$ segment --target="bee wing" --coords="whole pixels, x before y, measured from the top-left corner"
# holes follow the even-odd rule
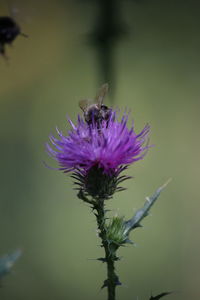
[[[106,82],[106,84],[103,84],[100,88],[95,99],[97,101],[95,101],[100,109],[101,107],[101,106],[103,103],[103,101],[108,91],[109,86]]]
[[[84,99],[79,101],[79,106],[82,110],[84,113],[91,104],[93,102],[89,99]]]

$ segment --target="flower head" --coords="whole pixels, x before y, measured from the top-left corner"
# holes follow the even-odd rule
[[[101,128],[95,123],[88,125],[82,118],[78,117],[78,121],[76,126],[69,119],[72,128],[69,132],[68,136],[64,136],[61,132],[57,130],[59,136],[59,140],[53,136],[50,136],[51,143],[55,146],[56,152],[48,145],[47,146],[48,151],[51,156],[56,159],[61,167],[61,170],[67,172],[78,169],[87,173],[93,166],[97,166],[103,169],[106,174],[117,172],[122,165],[129,165],[138,160],[142,159],[148,146],[143,146],[147,138],[149,129],[148,125],[143,129],[141,133],[137,134],[134,132],[134,128],[128,129],[127,124],[128,116],[124,115],[120,121],[116,120],[116,113],[113,113],[109,121],[110,122],[102,121]]]
[[[81,187],[90,185],[91,180],[96,182],[92,184],[92,190],[95,185],[94,193],[90,192],[88,193],[94,197],[98,186],[104,189],[105,185],[109,183],[109,178],[112,182],[111,184],[113,187],[113,179],[120,181],[118,176],[121,171],[129,165],[143,158],[148,148],[146,143],[148,136],[149,128],[148,124],[139,134],[135,133],[133,125],[130,129],[127,127],[128,115],[124,114],[120,121],[116,116],[116,112],[112,111],[109,120],[102,120],[100,124],[94,121],[90,124],[89,124],[79,116],[76,126],[70,119],[71,130],[68,132],[68,136],[63,135],[63,133],[57,130],[59,138],[55,138],[54,136],[50,136],[50,140],[54,148],[54,149],[47,144],[47,151],[53,158],[57,160],[60,166],[60,170],[67,172],[73,171],[76,178],[81,182]],[[104,178],[103,183],[103,188],[100,183],[100,179]],[[114,192],[113,190],[110,194]]]

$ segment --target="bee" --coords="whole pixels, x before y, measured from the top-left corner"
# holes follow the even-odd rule
[[[19,26],[14,19],[9,16],[0,16],[0,54],[4,56],[6,59],[5,45],[8,44],[12,44],[12,43],[16,38],[19,35],[21,35],[25,37],[29,37],[26,34],[22,33],[20,28]]]
[[[99,90],[96,97],[94,101],[87,99],[81,100],[79,103],[79,105],[82,110],[84,114],[85,121],[89,124],[96,123],[99,127],[101,124],[103,120],[108,121],[111,115],[112,109],[103,104],[103,101],[108,91],[108,84],[103,84]]]

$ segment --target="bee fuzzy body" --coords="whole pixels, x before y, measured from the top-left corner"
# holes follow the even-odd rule
[[[100,88],[98,95],[97,94],[95,103],[91,103],[91,100],[83,100],[79,102],[79,105],[82,110],[83,110],[84,114],[85,121],[89,124],[92,124],[93,122],[99,125],[105,120],[106,121],[108,121],[110,117],[112,110],[112,109],[103,104],[103,100],[108,90],[108,86],[109,85],[105,84]]]
[[[107,106],[103,105],[102,104],[100,108],[95,104],[93,105],[92,105],[84,112],[84,116],[85,120],[88,124],[91,124],[93,122],[97,123],[101,123],[104,120],[108,121],[107,120],[109,119],[111,111]]]
[[[0,54],[6,57],[5,48],[5,46],[6,44],[11,45],[18,35],[21,35],[25,37],[29,37],[27,35],[21,32],[21,28],[20,27],[12,17],[8,16],[0,16]]]

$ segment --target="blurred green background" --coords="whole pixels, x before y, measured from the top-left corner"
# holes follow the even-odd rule
[[[199,210],[200,150],[199,125],[200,102],[200,63],[199,6],[198,1],[159,0],[155,1],[114,1],[112,5],[118,7],[117,19],[121,25],[121,32],[109,46],[110,60],[104,56],[108,63],[102,67],[103,55],[100,62],[99,45],[88,41],[90,34],[95,32],[97,25],[101,27],[100,2],[94,1],[55,1],[12,1],[8,4],[18,9],[16,19],[29,38],[17,37],[12,48],[7,47],[7,53],[10,58],[8,63],[0,56],[1,79],[0,84],[0,144],[1,164],[0,187],[1,192],[0,211],[0,255],[10,252],[19,247],[23,248],[23,255],[13,268],[13,272],[3,280],[0,292],[0,298],[4,300],[23,300],[106,299],[106,290],[101,291],[100,287],[106,276],[105,266],[94,259],[103,255],[97,235],[95,219],[90,209],[76,197],[71,178],[59,172],[50,170],[44,167],[43,160],[53,167],[57,165],[46,155],[44,146],[50,133],[55,133],[55,127],[66,130],[66,113],[74,120],[80,111],[78,105],[80,99],[94,96],[106,77],[110,82],[111,97],[107,99],[106,104],[123,109],[129,108],[135,121],[136,131],[139,132],[147,122],[151,124],[151,143],[155,145],[143,160],[130,167],[127,173],[135,178],[124,183],[127,190],[116,195],[107,205],[112,209],[111,214],[119,213],[129,218],[143,203],[146,196],[151,194],[169,178],[173,179],[153,208],[150,216],[143,222],[144,228],[136,230],[131,236],[136,245],[120,249],[119,255],[124,258],[117,265],[117,271],[124,286],[117,288],[118,299],[135,300],[148,300],[150,295],[172,290],[179,292],[167,298],[180,300],[200,298],[199,280],[200,276],[200,242],[199,235],[200,225]],[[0,1],[0,15],[9,15],[6,1]],[[113,65],[111,72],[106,69],[112,59]]]

